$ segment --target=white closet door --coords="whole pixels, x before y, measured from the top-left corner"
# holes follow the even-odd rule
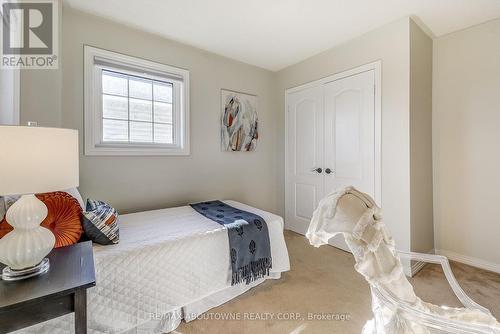
[[[330,192],[343,187],[351,185],[373,196],[375,195],[375,125],[374,98],[374,70],[362,73],[325,84],[325,164],[325,191]],[[332,170],[329,174],[327,169]]]
[[[352,186],[375,197],[375,98],[374,94],[375,80],[374,70],[362,73],[327,83],[324,85],[325,93],[325,195],[340,188],[347,186]],[[345,250],[349,250],[342,237],[332,239],[330,244]]]
[[[307,230],[314,211],[324,194],[324,177],[322,172],[324,163],[324,135],[323,131],[324,111],[324,99],[322,84],[317,86],[288,94],[287,99],[287,148],[286,175],[286,219],[287,227],[303,235]],[[321,172],[317,169],[321,167]]]

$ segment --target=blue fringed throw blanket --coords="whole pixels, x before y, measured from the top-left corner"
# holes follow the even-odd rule
[[[190,204],[192,208],[204,216],[226,227],[228,232],[232,273],[232,285],[238,284],[244,281],[248,284],[255,280],[269,275],[269,271],[272,266],[272,262],[268,229],[266,222],[263,218],[255,214],[232,207],[220,201],[201,202],[203,203]]]

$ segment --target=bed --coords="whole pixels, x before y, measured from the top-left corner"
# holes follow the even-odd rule
[[[97,286],[88,291],[88,321],[89,333],[166,333],[175,329],[182,320],[191,321],[210,309],[220,305],[268,279],[279,279],[282,273],[290,269],[288,254],[283,233],[283,219],[278,216],[235,201],[223,201],[228,205],[259,215],[264,218],[268,226],[273,266],[268,277],[246,284],[231,285],[231,274],[227,231],[219,224],[199,214],[189,206],[150,211],[120,216],[120,243],[112,246],[94,245],[94,252]],[[17,333],[73,333],[73,315],[71,314],[16,332]]]

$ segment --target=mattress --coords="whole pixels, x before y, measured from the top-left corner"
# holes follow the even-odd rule
[[[89,333],[163,333],[175,329],[183,318],[188,321],[196,318],[197,315],[232,298],[261,283],[264,279],[255,282],[248,286],[243,285],[231,286],[231,272],[229,254],[229,244],[227,232],[223,226],[199,214],[189,206],[136,213],[120,216],[120,243],[112,246],[94,245],[94,256],[97,286],[88,290],[88,321]],[[229,205],[257,214],[264,218],[268,226],[273,264],[269,278],[279,278],[281,273],[290,269],[288,254],[283,233],[283,221],[281,217],[234,201],[223,201]],[[71,314],[16,332],[17,333],[74,333],[73,315]]]

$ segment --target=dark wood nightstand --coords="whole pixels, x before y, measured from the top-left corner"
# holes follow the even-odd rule
[[[92,245],[89,241],[66,247],[55,249],[48,255],[50,262],[50,268],[48,272],[39,276],[20,281],[9,282],[0,280],[0,333],[6,333],[43,322],[75,311],[75,334],[87,334],[87,289],[95,285],[95,274]],[[4,266],[0,264],[0,272]]]

